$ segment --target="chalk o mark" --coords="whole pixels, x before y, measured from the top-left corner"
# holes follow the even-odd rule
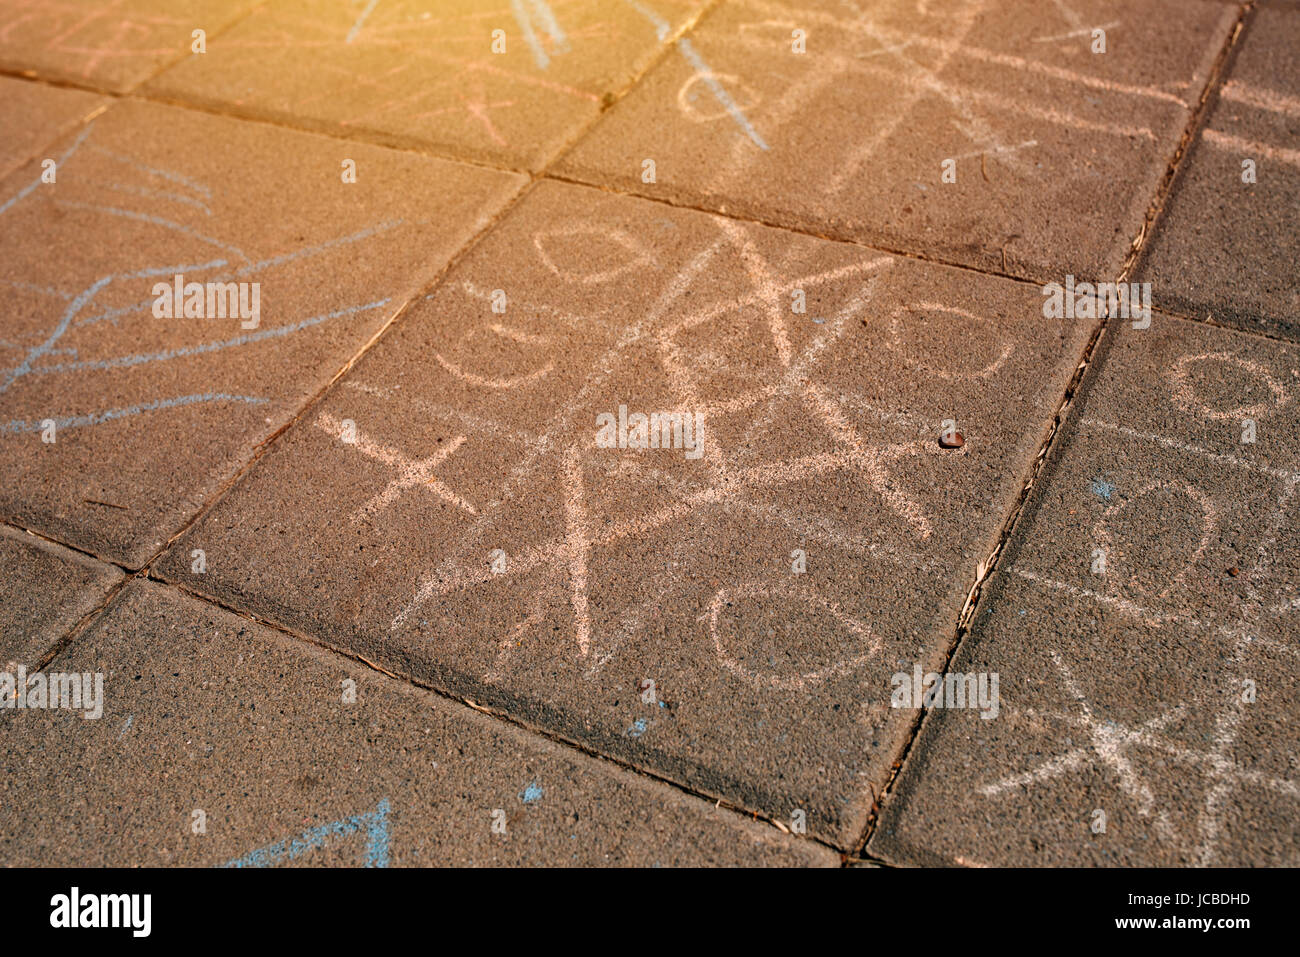
[[[866,663],[879,649],[880,641],[865,624],[847,615],[835,604],[805,590],[789,586],[770,587],[756,582],[718,590],[705,614],[718,661],[730,672],[761,690],[765,687],[780,690],[802,690],[836,676],[848,673]],[[729,600],[776,598],[787,604],[801,603],[822,609],[840,623],[852,637],[868,644],[869,651],[793,677],[756,673],[739,662],[727,648],[718,628],[719,615]]]
[[[472,385],[499,390],[509,389],[541,379],[553,371],[553,363],[548,362],[541,368],[530,373],[510,378],[500,378],[490,379],[463,370],[457,365],[444,358],[441,354],[434,353],[434,358],[445,370]]]
[[[1197,414],[1212,420],[1236,420],[1244,418],[1258,418],[1266,415],[1287,402],[1286,390],[1266,369],[1254,362],[1229,353],[1221,352],[1183,356],[1172,364],[1167,374],[1171,386],[1173,403],[1182,411]],[[1274,397],[1272,402],[1263,402],[1226,411],[1217,411],[1200,399],[1188,376],[1187,366],[1192,362],[1217,361],[1232,364],[1262,380]]]
[[[1115,560],[1118,555],[1122,560],[1122,552],[1114,544],[1109,527],[1125,510],[1152,492],[1165,491],[1182,495],[1197,505],[1202,515],[1200,540],[1196,549],[1175,575],[1168,577],[1162,572],[1152,577],[1157,581],[1168,581],[1167,585],[1153,596],[1162,600],[1172,591],[1182,586],[1185,578],[1205,553],[1218,523],[1218,509],[1208,496],[1193,485],[1183,482],[1173,483],[1158,481],[1146,485],[1130,498],[1110,506],[1094,527],[1094,540],[1106,551],[1111,568],[1122,567],[1122,561]],[[1129,590],[1147,596],[1152,596],[1151,590],[1140,583],[1134,574],[1128,581]],[[1110,579],[1108,590],[1114,595],[1121,588],[1118,579]],[[1160,513],[1165,514],[1168,508],[1162,508]]]
[[[653,265],[653,259],[640,243],[625,231],[602,224],[586,224],[558,228],[538,233],[534,237],[533,242],[544,265],[552,272],[565,281],[587,285],[599,284],[615,278],[631,270]],[[590,235],[596,249],[605,250],[611,242],[623,248],[628,254],[627,260],[620,265],[610,268],[581,272],[576,269],[562,269],[547,251],[546,240]]]
[[[992,329],[996,328],[992,321],[961,308],[930,302],[922,302],[895,309],[888,321],[889,343],[903,358],[908,364],[922,369],[938,377],[949,380],[959,380],[989,377],[998,372],[1014,351],[1015,345],[1011,343],[1006,344],[997,358],[982,369],[972,372],[956,371],[933,365],[925,360],[908,355],[902,351],[902,326],[900,320],[903,312],[918,313],[924,312],[941,313],[985,325]]]

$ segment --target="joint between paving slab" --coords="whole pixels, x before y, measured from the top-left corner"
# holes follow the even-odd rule
[[[64,635],[52,643],[39,658],[33,671],[43,671],[57,657],[69,648],[102,614],[133,580],[142,577],[142,573],[123,575],[117,582],[110,586],[97,605],[80,618]]]
[[[1236,20],[1208,73],[1205,85],[1153,197],[1139,232],[1133,241],[1116,282],[1127,282],[1147,246],[1146,240],[1152,235],[1169,197],[1175,179],[1185,157],[1208,112],[1208,104],[1211,97],[1218,89],[1229,58],[1242,32],[1246,20],[1255,8],[1256,0],[1248,0],[1240,6]]]
[[[429,282],[416,289],[385,324],[344,364],[316,394],[312,396],[280,427],[260,443],[227,481],[172,535],[138,567],[108,560],[84,549],[9,522],[5,523],[119,568],[128,574],[108,591],[101,602],[61,638],[41,659],[38,668],[43,668],[57,655],[68,648],[93,620],[103,613],[127,584],[135,578],[149,578],[152,567],[171,547],[233,489],[279,437],[293,426],[314,406],[325,398],[331,390],[404,314],[446,275],[496,224],[533,187],[531,182],[524,185],[484,226],[449,257],[447,262]]]
[[[32,71],[16,71],[0,68],[0,77],[32,82],[52,87],[99,95],[115,101],[126,101],[170,107],[241,122],[251,123],[295,133],[320,136],[344,144],[362,144],[492,171],[531,176],[536,174],[525,168],[493,164],[471,156],[427,148],[414,139],[395,136],[389,137],[375,131],[345,130],[325,124],[287,123],[271,117],[221,109],[202,102],[149,94],[135,90],[128,92],[114,91],[57,78],[42,76]],[[106,104],[81,121],[83,125],[111,104]]]
[[[965,637],[970,633],[984,587],[1014,533],[1032,492],[1045,468],[1049,457],[1057,447],[1062,425],[1080,398],[1084,377],[1113,318],[1107,309],[1085,347],[1079,364],[1067,385],[1055,412],[1048,432],[1032,464],[1029,475],[989,554],[977,567],[975,580],[969,591],[940,671],[946,674]],[[1205,85],[1172,157],[1149,205],[1147,214],[1131,244],[1129,253],[1115,282],[1125,282],[1145,248],[1194,133],[1202,122],[1210,98],[1221,78],[1228,58],[1242,30],[1245,19],[1254,8],[1254,0],[1249,0],[1240,7],[1237,20],[1207,74]],[[863,854],[879,822],[883,805],[891,795],[894,785],[905,769],[913,748],[929,716],[922,708],[879,796],[874,798],[865,828],[853,849],[855,856]]]
[[[586,746],[580,742],[523,721],[506,712],[484,706],[467,697],[456,695],[414,677],[398,674],[355,652],[326,643],[315,636],[289,627],[273,619],[259,616],[184,584],[142,570],[136,577],[143,578],[298,641],[306,643],[328,654],[362,665],[399,683],[419,688],[447,702],[468,708],[532,736],[537,737],[642,778],[657,782],[693,799],[706,802],[752,822],[761,822],[790,839],[809,841],[839,856],[843,866],[850,860],[866,860],[826,840],[810,834],[796,836],[769,816],[739,806],[718,795],[712,795]]]
[[[968,264],[922,253],[875,244],[848,237],[831,235],[792,225],[678,202],[667,196],[650,196],[640,193],[624,191],[609,185],[593,183],[546,171],[544,178],[570,185],[597,190],[621,197],[642,200],[667,206],[671,208],[695,212],[744,224],[760,226],[822,241],[858,247],[876,253],[883,253],[927,264],[949,267],[991,278],[1001,278],[1039,289],[1046,279],[1042,277],[1021,276],[999,270],[991,270]]]
[[[380,339],[428,290],[440,284],[459,260],[495,229],[500,220],[514,208],[540,179],[545,178],[661,203],[666,205],[755,224],[830,241],[886,251],[893,255],[961,269],[983,275],[996,276],[1018,282],[1036,284],[1032,279],[926,257],[901,251],[891,250],[848,239],[826,236],[775,223],[770,223],[675,203],[663,198],[642,196],[564,178],[547,171],[578,142],[590,132],[591,126],[600,121],[605,112],[631,91],[655,65],[672,51],[671,39],[653,59],[649,67],[626,85],[621,93],[607,104],[602,104],[601,112],[570,141],[558,151],[555,157],[538,171],[504,170],[528,175],[530,179],[508,202],[504,204],[483,228],[469,238],[430,282],[401,305],[392,316],[348,362],[280,428],[260,444],[229,480],[204,503],[192,518],[138,569],[109,591],[98,607],[85,615],[57,645],[55,650],[43,657],[42,667],[84,632],[89,623],[107,608],[132,578],[151,578],[151,566],[184,534],[211,510],[247,473],[281,435],[294,425],[329,393],[337,383]],[[1059,443],[1060,427],[1078,398],[1084,377],[1112,317],[1106,315],[1098,324],[1083,351],[1083,356],[1058,405],[1047,435],[1042,443],[1020,494],[997,537],[997,541],[985,562],[981,563],[962,610],[958,617],[956,630],[944,664],[945,673],[970,628],[981,597],[984,583],[992,573],[1007,543],[1011,538],[1047,460]],[[1242,31],[1245,18],[1256,8],[1253,0],[1241,6],[1236,23],[1207,77],[1200,99],[1193,110],[1189,122],[1159,183],[1147,212],[1122,266],[1118,281],[1125,281],[1132,272],[1144,252],[1160,218],[1178,172],[1206,112],[1206,106],[1220,82],[1228,59]],[[440,696],[488,714],[524,730],[564,745],[600,760],[615,764],[634,773],[666,784],[686,794],[709,800],[713,798],[672,781],[587,748],[577,743],[528,726],[505,715],[479,706],[469,699],[462,699],[390,673],[363,658],[354,659],[396,680],[406,681]],[[243,122],[257,122],[302,132],[304,128],[242,115],[222,113],[189,103],[160,100],[131,93],[114,93],[69,83],[41,80],[50,84],[85,90],[117,99],[133,99],[164,103],[192,110],[230,117]],[[923,725],[925,714],[921,712],[903,749],[899,760],[879,796],[879,801],[883,803],[891,791],[894,782],[906,766],[907,759]],[[864,850],[874,831],[879,815],[878,804],[873,810],[864,833],[852,851],[853,859],[882,864],[866,856]],[[505,168],[410,148],[408,151],[493,170],[501,170]],[[304,131],[341,140],[359,140],[392,149],[404,149],[384,143],[375,143],[362,137],[345,137],[313,129]],[[336,649],[321,645],[311,637],[298,635],[281,626],[264,622],[279,631],[324,648],[335,654],[344,654]],[[262,621],[238,609],[226,606],[199,593],[189,592],[208,602],[255,621]],[[695,25],[705,14],[720,5],[716,1],[699,14],[692,23],[680,29],[674,36],[680,36]],[[35,532],[40,537],[103,561],[100,557],[75,546]],[[819,839],[807,838],[840,854],[843,862],[847,863],[843,850]],[[748,817],[752,814],[727,803],[727,808]],[[1217,323],[1192,317],[1182,317],[1213,325]],[[167,583],[171,587],[190,592],[183,585]],[[1266,334],[1247,331],[1265,338],[1276,338]],[[780,829],[771,819],[763,818],[766,823]],[[174,61],[160,69],[159,74],[174,65]],[[129,571],[133,570],[114,562],[108,562]],[[83,124],[96,114],[81,120]]]
[[[1294,347],[1298,344],[1294,338],[1267,329],[1251,328],[1216,319],[1212,314],[1198,315],[1165,306],[1156,306],[1156,311],[1173,318],[1208,326],[1228,332],[1252,337],[1288,346]]]
[[[184,54],[166,63],[128,90],[114,90],[62,77],[44,75],[35,70],[16,70],[0,68],[0,75],[109,97],[181,108],[234,120],[257,123],[279,129],[310,133],[349,143],[359,143],[412,153],[489,170],[527,175],[536,180],[575,147],[603,117],[609,110],[626,96],[670,53],[678,39],[691,30],[709,13],[721,5],[722,0],[712,1],[664,39],[659,50],[642,70],[626,83],[622,89],[602,99],[597,115],[577,131],[538,170],[493,163],[450,149],[430,149],[414,138],[385,134],[378,130],[342,129],[330,123],[288,122],[270,116],[223,108],[198,100],[189,100],[147,93],[142,89],[150,82],[179,64],[191,54]],[[213,36],[221,36],[256,13],[271,0],[265,0]]]
[[[296,425],[308,412],[326,398],[334,387],[367,354],[372,350],[392,327],[445,278],[448,273],[513,209],[532,188],[531,181],[526,183],[474,234],[450,256],[442,268],[427,282],[416,288],[393,314],[331,377],[314,395],[310,396],[290,418],[261,442],[230,478],[203,503],[196,512],[141,565],[139,571],[146,572],[179,539],[209,513],[267,452],[279,437]]]
[[[580,143],[617,103],[629,95],[636,86],[668,57],[680,39],[695,28],[709,13],[721,6],[723,0],[711,0],[693,16],[688,19],[676,30],[665,35],[656,54],[652,56],[644,69],[630,80],[621,90],[602,98],[597,115],[584,125],[557,150],[549,161],[543,164],[534,177],[536,179],[544,175]]]
[[[115,567],[129,575],[135,573],[139,569],[133,569],[114,559],[102,556],[82,546],[62,540],[46,532],[29,527],[12,517],[0,518],[0,524],[14,531],[26,534],[45,542],[77,553],[106,565]]]

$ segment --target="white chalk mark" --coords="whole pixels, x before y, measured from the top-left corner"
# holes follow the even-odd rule
[[[548,362],[542,367],[530,373],[508,378],[488,378],[463,370],[456,364],[445,358],[440,353],[435,353],[434,358],[442,368],[471,385],[498,390],[508,390],[543,378],[554,369],[553,362]]]
[[[397,470],[398,474],[387,486],[353,514],[352,521],[358,521],[392,505],[406,490],[417,487],[425,488],[443,500],[460,508],[472,515],[478,514],[473,505],[450,489],[433,474],[433,470],[464,443],[466,436],[459,436],[425,460],[413,460],[399,450],[378,444],[366,436],[358,428],[354,445],[363,454]],[[342,437],[343,423],[328,413],[321,413],[316,425],[331,435]]]
[[[1180,410],[1218,421],[1237,421],[1244,418],[1262,418],[1288,402],[1286,390],[1261,364],[1227,352],[1183,355],[1166,370],[1166,376],[1171,386],[1172,401]],[[1226,411],[1214,410],[1206,403],[1197,399],[1195,392],[1188,380],[1186,367],[1192,363],[1210,361],[1227,363],[1252,374],[1263,382],[1273,395],[1273,402],[1240,407]]]
[[[1267,475],[1285,481],[1294,481],[1300,478],[1299,473],[1251,462],[1230,454],[1216,452],[1191,444],[1168,438],[1158,434],[1140,431],[1133,428],[1102,420],[1088,418],[1080,421],[1083,426],[1110,430],[1138,439],[1157,443],[1169,448],[1200,455],[1212,460]]]
[[[587,561],[590,544],[588,536],[585,494],[581,464],[577,447],[570,447],[566,452],[564,477],[566,530],[565,537],[565,550],[567,554],[567,564],[571,585],[571,599],[575,623],[575,636],[581,656],[585,658],[589,651],[591,627],[588,605],[588,572]]]
[[[1202,132],[1202,139],[1213,146],[1237,153],[1242,156],[1258,156],[1295,166],[1300,167],[1300,150],[1278,147],[1247,139],[1208,128]]]
[[[538,20],[538,25],[550,38],[552,50],[556,53],[563,53],[569,49],[566,35],[559,25],[545,0],[511,0],[512,12],[532,53],[537,66],[544,70],[549,67],[550,57],[538,37],[533,24],[534,17]]]
[[[378,0],[369,0],[369,2],[351,28],[346,38],[345,42],[351,44],[361,30],[364,23],[369,16],[377,6]]]
[[[717,590],[705,613],[717,660],[725,669],[761,691],[765,688],[781,690],[805,690],[830,678],[850,672],[868,662],[879,649],[881,641],[866,624],[846,614],[835,604],[811,592],[786,585],[774,586],[750,583]],[[770,598],[786,603],[796,602],[817,608],[831,615],[845,630],[851,638],[855,649],[865,646],[865,650],[804,673],[790,677],[760,674],[742,663],[727,649],[718,628],[720,615],[724,607],[733,607],[743,599],[759,599]]]
[[[753,126],[736,103],[716,79],[711,69],[695,51],[689,40],[684,37],[676,41],[679,51],[709,88],[715,97],[737,124],[761,150],[767,151],[770,147]]]
[[[1091,706],[1057,651],[1051,650],[1049,654],[1057,668],[1064,686],[1079,708],[1080,716],[1076,722],[1085,729],[1091,740],[1091,745],[1078,748],[1050,760],[1034,769],[979,788],[981,794],[991,796],[1052,778],[1068,771],[1077,771],[1099,760],[1117,776],[1122,791],[1135,801],[1139,815],[1153,818],[1157,831],[1164,839],[1172,839],[1173,832],[1166,810],[1155,811],[1155,797],[1145,782],[1141,780],[1125,754],[1126,750],[1136,745],[1151,742],[1151,733],[1183,718],[1186,708],[1182,705],[1147,721],[1137,729],[1130,729],[1109,720],[1099,720],[1094,716]]]
[[[8,200],[0,205],[0,215],[2,215],[40,186],[45,175],[43,170],[42,174]],[[85,127],[68,149],[56,160],[55,167],[56,173],[78,149],[90,134],[94,125],[93,121]]]
[[[1046,37],[1034,37],[1032,42],[1041,43],[1051,42],[1083,36],[1091,36],[1093,29],[1111,29],[1120,25],[1120,21],[1111,21],[1094,27],[1086,27],[1069,31],[1069,32]]]
[[[1256,87],[1231,78],[1221,89],[1220,95],[1222,99],[1300,119],[1300,98],[1265,88]]]

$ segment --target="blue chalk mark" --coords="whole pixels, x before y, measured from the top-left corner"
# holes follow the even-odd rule
[[[648,726],[645,718],[638,718],[627,731],[627,735],[634,738],[638,738],[646,732]]]
[[[376,7],[378,0],[370,0],[370,1],[350,30],[346,38],[345,43],[351,43],[359,33],[365,21]]]
[[[203,264],[150,267],[135,272],[114,274],[113,279],[123,279],[146,278],[165,275],[173,275],[178,272],[207,269],[226,265],[227,261],[223,259],[216,259]]]
[[[211,189],[202,183],[188,178],[180,173],[147,165],[131,157],[121,154],[98,145],[91,145],[90,149],[95,152],[109,157],[127,165],[149,174],[159,176],[190,188],[211,199],[212,193]]]
[[[233,275],[240,276],[251,274],[273,266],[282,264],[339,246],[360,241],[369,237],[398,227],[404,224],[405,220],[399,219],[382,222],[349,235],[326,241],[317,245],[304,248],[284,255],[263,260],[244,266]]]
[[[124,184],[111,183],[106,184],[106,188],[141,196],[151,199],[160,199],[165,201],[176,202],[196,207],[202,211],[208,216],[212,216],[212,209],[205,204],[197,200],[179,193],[162,191]]]
[[[94,125],[93,120],[80,134],[65,153],[55,162],[56,173],[70,157],[74,154],[89,135]],[[36,180],[29,184],[0,206],[0,215],[3,215],[6,211],[19,202],[41,185],[42,179],[39,175]]]
[[[312,828],[297,836],[256,849],[239,858],[231,860],[220,866],[228,868],[252,867],[257,868],[277,866],[323,846],[331,839],[364,832],[366,839],[364,867],[387,868],[389,861],[389,837],[388,816],[391,808],[388,799],[382,799],[375,810]]]
[[[49,365],[33,370],[29,369],[22,373],[39,375],[86,370],[106,370],[194,356],[250,344],[272,338],[281,338],[301,330],[334,319],[386,306],[390,300],[386,298],[368,304],[344,309],[321,315],[293,324],[262,330],[228,339],[153,353]]]
[[[405,224],[405,219],[382,222],[351,234],[333,239],[289,253],[245,265],[234,272],[215,276],[210,281],[224,282],[234,277],[242,277],[255,274],[269,268],[321,253],[337,247],[361,241]],[[134,313],[151,306],[155,300],[151,297],[125,307],[108,309],[86,317],[77,323],[78,327]],[[189,273],[228,265],[227,260],[215,260],[205,264],[161,268],[148,274],[164,274]]]
[[[656,30],[656,38],[661,41],[667,37],[670,31],[670,24],[652,10],[635,0],[625,0],[631,7],[652,23]]]
[[[711,69],[696,52],[688,39],[680,37],[677,41],[678,50],[708,87],[718,101],[746,134],[761,149],[765,151],[769,150],[769,146],[745,116],[743,112],[727,92],[715,78]],[[643,16],[655,27],[657,38],[662,41],[669,35],[670,27],[668,23],[651,10],[636,0],[627,0],[628,4]]]
[[[182,224],[153,215],[119,208],[66,200],[54,200],[60,205],[91,210],[164,227],[194,238],[232,253],[247,263],[249,259],[243,251],[236,247],[200,233]]]
[[[30,372],[33,362],[48,352],[64,334],[75,315],[106,285],[113,279],[111,275],[98,280],[79,294],[68,307],[54,331],[44,343],[31,349],[20,365],[14,369],[7,371],[6,377],[0,385],[0,394],[4,393],[14,381]]]
[[[689,40],[681,37],[677,42],[678,49],[696,71],[698,76],[704,81],[720,104],[726,109],[733,119],[760,149],[767,151],[769,147],[724,88],[718,83],[709,67],[694,50]]]
[[[1102,499],[1109,501],[1115,490],[1115,486],[1111,483],[1100,478],[1096,478],[1091,482],[1089,488],[1092,493]]]
[[[531,50],[537,66],[542,69],[548,69],[550,59],[537,37],[532,22],[534,16],[538,19],[541,27],[550,36],[555,52],[565,52],[569,49],[567,38],[545,0],[527,0],[531,13],[524,7],[524,0],[511,0],[512,12]]]
[[[39,293],[66,300],[73,298],[73,294],[51,287],[46,287],[24,282],[0,279],[0,284]]]
[[[218,259],[201,264],[184,264],[173,266],[151,268],[132,273],[114,275],[111,279],[132,279],[199,271],[211,268],[217,268],[227,265],[227,260]],[[155,299],[151,297],[129,306],[120,308],[111,308],[84,318],[76,322],[77,328],[103,320],[133,313],[147,307],[151,307]]]
[[[533,782],[521,792],[519,796],[522,802],[526,804],[534,804],[540,802],[544,792],[541,786],[537,782]]]
[[[265,398],[219,393],[204,393],[159,400],[129,407],[101,412],[74,416],[55,421],[56,429],[63,429],[95,425],[156,410],[180,407],[208,402],[224,401],[239,402],[257,405],[266,404],[269,400]],[[12,420],[0,426],[0,434],[36,432],[43,428],[39,421]]]

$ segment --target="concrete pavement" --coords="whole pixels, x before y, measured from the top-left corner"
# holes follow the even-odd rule
[[[1296,865],[1300,834],[1295,677],[1300,579],[1293,495],[1299,477],[1296,183],[1294,3],[920,0],[799,4],[770,0],[194,2],[0,3],[0,672],[1,861],[12,864],[175,865]]]

